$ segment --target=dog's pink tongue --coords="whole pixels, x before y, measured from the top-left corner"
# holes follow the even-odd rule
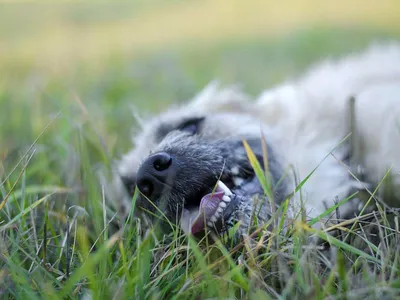
[[[224,197],[224,192],[217,189],[218,190],[213,193],[212,193],[205,195],[202,199],[200,203],[199,212],[199,214],[193,223],[191,228],[192,234],[195,234],[204,230],[205,228],[205,222],[209,221],[212,216],[214,215],[218,208],[219,204],[222,200],[223,195]]]

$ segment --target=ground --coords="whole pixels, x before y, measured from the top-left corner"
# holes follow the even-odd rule
[[[114,208],[106,202],[100,180],[100,172],[109,170],[113,160],[129,149],[135,124],[132,112],[149,113],[160,111],[171,103],[185,101],[214,78],[227,83],[241,83],[245,91],[253,95],[287,78],[301,73],[309,65],[325,57],[336,57],[346,52],[361,49],[375,39],[400,38],[400,27],[396,17],[400,14],[400,5],[393,1],[372,2],[354,1],[343,7],[308,1],[298,4],[286,5],[282,3],[253,1],[227,6],[225,1],[190,1],[129,4],[125,2],[99,5],[68,2],[53,4],[44,2],[3,4],[0,13],[0,210],[0,297],[21,299],[74,298],[91,294],[95,299],[116,297],[149,298],[172,297],[177,298],[206,297],[300,298],[305,296],[318,298],[333,297],[389,297],[400,290],[400,264],[394,231],[383,226],[378,235],[381,240],[379,247],[368,242],[364,253],[351,245],[346,238],[330,241],[340,249],[335,263],[325,268],[316,263],[315,256],[322,256],[315,249],[309,250],[304,236],[305,224],[297,224],[294,235],[278,239],[279,232],[261,235],[266,241],[257,252],[249,246],[236,249],[231,259],[223,246],[197,248],[195,242],[179,237],[166,247],[155,245],[153,234],[140,239],[138,232],[140,225],[131,219],[125,224],[123,232],[116,230],[118,223]]]

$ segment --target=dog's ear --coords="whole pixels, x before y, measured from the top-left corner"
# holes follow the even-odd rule
[[[221,87],[219,81],[212,81],[196,96],[193,99],[189,104],[189,107],[195,111],[212,112],[244,112],[249,111],[250,107],[252,104],[249,97],[237,86],[235,85],[225,87]]]

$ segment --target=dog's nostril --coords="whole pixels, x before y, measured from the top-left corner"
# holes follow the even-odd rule
[[[170,164],[171,166],[172,159],[170,155],[166,153],[159,153],[154,161],[153,165],[156,171],[163,171],[169,168]]]
[[[142,163],[137,173],[137,187],[143,195],[151,200],[157,200],[165,190],[171,177],[171,172],[173,175],[174,169],[174,164],[173,157],[169,154],[165,152],[160,152],[150,156],[144,161]]]
[[[146,179],[143,179],[137,183],[137,186],[141,193],[145,195],[146,197],[150,197],[153,191],[154,187],[151,181]]]

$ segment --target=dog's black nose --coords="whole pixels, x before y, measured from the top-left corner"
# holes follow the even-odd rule
[[[154,168],[157,172],[161,172],[169,168],[171,164],[172,160],[171,156],[168,153],[162,152],[152,156],[149,158],[150,162],[150,164],[152,164]]]
[[[165,152],[161,152],[152,155],[147,158],[142,164],[139,169],[137,175],[137,186],[141,193],[150,199],[153,200],[157,199],[162,193],[165,189],[169,187],[169,183],[172,179],[174,175],[173,160],[169,154]]]

